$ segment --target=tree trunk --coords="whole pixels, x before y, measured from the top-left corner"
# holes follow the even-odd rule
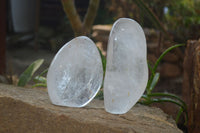
[[[62,3],[65,13],[67,16],[69,20],[75,35],[75,36],[79,36],[77,35],[82,34],[82,26],[83,28],[82,23],[80,17],[77,12],[76,8],[75,7],[74,0],[62,0]]]
[[[198,41],[188,41],[186,50],[185,51],[185,55],[183,67],[184,67],[184,71],[183,88],[183,97],[188,107],[188,129],[189,133],[196,133],[200,131],[200,40]]]
[[[67,16],[69,20],[73,30],[75,36],[86,35],[90,35],[91,29],[94,22],[99,5],[99,0],[90,0],[88,9],[86,14],[84,18],[84,21],[82,22],[78,13],[75,7],[74,0],[62,0],[62,3],[65,13]]]
[[[96,15],[99,5],[99,0],[90,0],[89,6],[86,14],[84,18],[83,25],[84,30],[86,35],[90,35],[90,34],[92,27],[93,24],[95,19]]]

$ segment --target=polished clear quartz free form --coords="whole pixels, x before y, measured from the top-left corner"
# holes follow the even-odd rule
[[[53,104],[57,105],[73,107],[82,107],[89,103],[93,99],[100,88],[102,83],[103,75],[102,64],[99,52],[93,41],[86,37],[82,36],[74,39],[69,42],[62,47],[58,52],[54,58],[52,62],[48,71],[47,78],[47,83],[48,93]]]
[[[139,24],[135,21],[131,19],[125,18],[121,18],[116,21],[113,26],[109,38],[107,56],[107,62],[105,78],[104,83],[104,103],[106,111],[115,114],[122,114],[127,112],[131,109],[144,93],[148,79],[147,55],[147,51],[146,40],[143,30]]]

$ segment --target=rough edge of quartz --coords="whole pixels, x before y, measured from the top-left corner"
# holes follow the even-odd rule
[[[56,54],[52,60],[50,65],[49,68],[51,67],[54,61],[60,52],[66,47],[68,47],[68,46],[73,40],[78,39],[82,39],[87,40],[91,42],[91,44],[93,44],[95,49],[98,51],[98,55],[101,61],[101,57],[99,52],[98,49],[93,41],[89,38],[85,36],[79,36],[77,37],[76,37],[63,45]],[[51,98],[49,93],[48,84],[48,75],[49,71],[47,74],[47,89],[48,93],[51,103],[57,106],[72,107],[80,108],[85,106],[87,105],[92,101],[99,91],[101,87],[101,84],[97,89],[97,90],[94,94],[85,104],[78,106],[68,106],[60,104],[55,103]],[[101,79],[101,83],[102,85],[103,77],[103,67],[101,62],[102,74]]]
[[[146,39],[145,34],[143,29],[138,22],[132,19],[128,18],[119,18],[119,19],[115,21],[112,27],[109,35],[108,45],[107,48],[108,46],[107,51],[109,51],[109,46],[110,38],[112,34],[111,34],[116,25],[121,21],[128,20],[126,21],[130,21],[138,25],[139,29],[140,28],[144,35],[146,41]],[[133,104],[131,108],[125,112],[118,113],[116,112],[112,112],[108,110],[105,108],[106,112],[113,114],[124,114],[128,112],[132,107],[134,107],[137,102],[134,104]],[[147,48],[146,50],[146,61],[147,59]],[[147,79],[146,86],[148,82],[148,76]],[[146,89],[145,88],[142,94],[144,93]],[[104,107],[105,105],[105,99],[104,101]],[[139,99],[143,96],[141,94],[141,97]],[[148,69],[148,67],[146,68]],[[148,72],[148,70],[146,71]],[[105,75],[106,77],[106,74]]]

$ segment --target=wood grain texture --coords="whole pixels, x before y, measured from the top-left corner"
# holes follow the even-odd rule
[[[200,39],[199,41],[195,40],[192,40],[188,41],[186,50],[185,51],[185,55],[183,67],[184,69],[183,90],[183,99],[184,97],[186,104],[187,102],[188,110],[188,118],[189,116],[188,125],[188,131],[191,133],[196,133],[200,131],[200,113],[199,115],[200,109]]]

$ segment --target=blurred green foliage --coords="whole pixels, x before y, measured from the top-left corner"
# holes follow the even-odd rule
[[[28,84],[28,83],[32,78],[35,83],[32,87],[47,87],[47,81],[46,77],[43,76],[48,72],[48,69],[46,69],[38,75],[34,77],[33,78],[34,73],[38,70],[43,63],[44,61],[44,59],[39,59],[33,62],[33,63],[29,65],[27,69],[20,75],[18,83],[18,86],[22,86],[22,87]]]
[[[165,14],[168,30],[172,32],[173,36],[174,36],[176,41],[181,42],[185,41],[189,39],[198,39],[198,38],[200,34],[199,27],[200,29],[200,1],[194,0],[171,0],[166,7],[168,8],[168,12]]]
[[[180,43],[185,43],[187,40],[192,39],[197,39],[200,35],[200,0],[146,0],[129,0],[125,1],[123,0],[119,0],[117,3],[115,0],[111,0],[109,8],[109,11],[116,15],[113,16],[115,20],[121,17],[128,17],[134,19],[139,22],[142,26],[142,27],[153,28],[163,32],[165,29],[172,37],[173,41]]]
[[[197,29],[200,29],[200,1],[198,0],[169,0],[171,1],[163,0],[153,0],[151,1],[147,0],[143,0],[154,13],[158,16],[159,20],[163,23],[167,30],[173,37],[174,41],[177,42],[181,43],[185,42],[190,39],[198,39],[199,35],[200,37],[200,31]],[[141,0],[140,0],[138,1],[143,1]],[[146,21],[144,22],[149,22],[147,21]]]
[[[39,68],[43,63],[44,61],[44,59],[39,59],[35,61],[30,65],[29,65],[27,69],[20,75],[18,83],[18,86],[25,86],[32,78],[32,77],[34,74]]]

